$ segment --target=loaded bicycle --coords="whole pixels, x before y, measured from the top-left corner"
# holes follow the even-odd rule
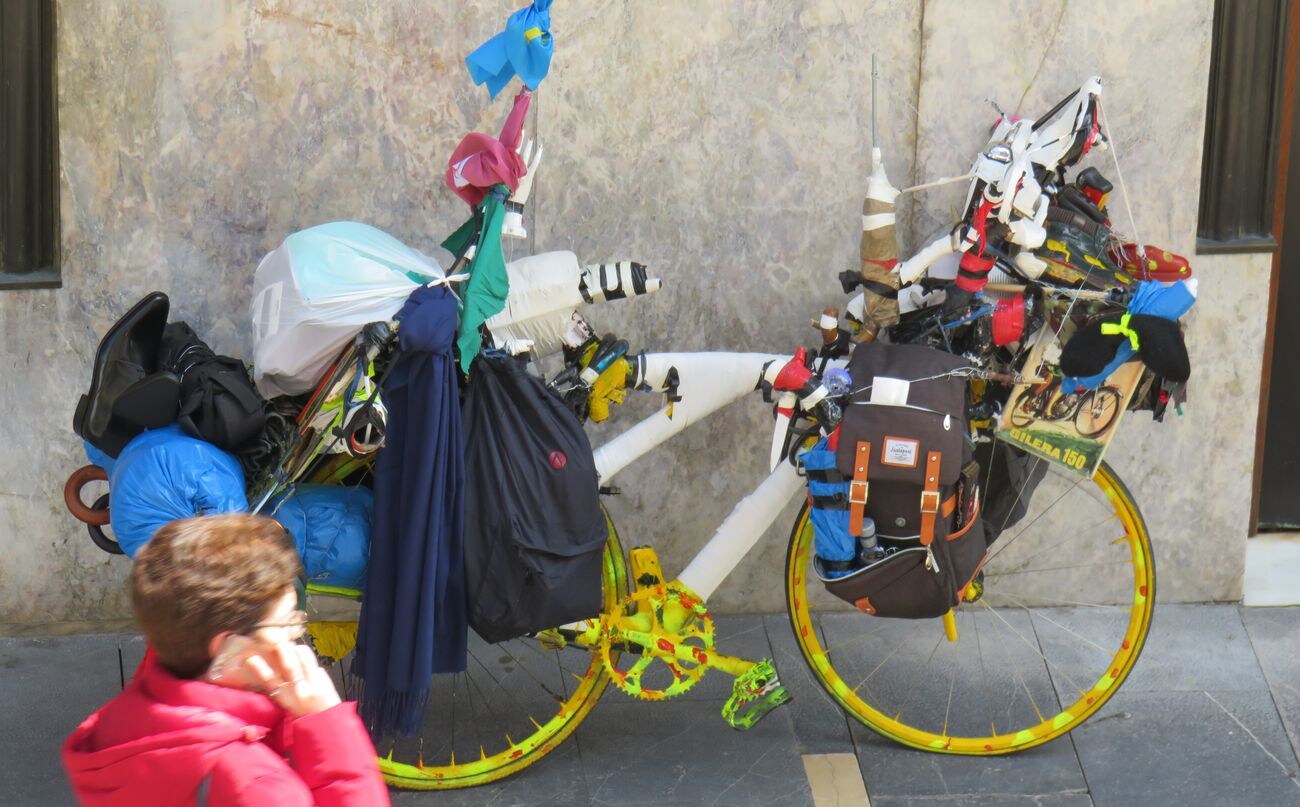
[[[736,658],[718,643],[708,600],[812,477],[803,457],[884,388],[880,375],[843,377],[886,336],[893,345],[921,346],[959,360],[939,375],[966,390],[960,432],[962,468],[975,468],[963,500],[952,505],[937,488],[920,492],[920,518],[945,521],[944,538],[881,534],[876,555],[852,559],[848,579],[915,556],[913,567],[937,575],[955,550],[939,541],[961,538],[956,519],[979,520],[984,531],[964,574],[933,613],[892,616],[833,592],[813,521],[819,502],[810,496],[790,527],[784,572],[786,609],[796,642],[815,679],[848,716],[903,745],[939,753],[993,755],[1029,749],[1061,736],[1087,720],[1112,697],[1138,660],[1150,626],[1156,585],[1150,537],[1140,509],[1119,476],[1096,455],[1085,470],[1008,439],[1009,427],[1025,427],[1024,393],[1043,380],[1030,356],[1042,333],[1054,337],[1127,312],[1143,275],[1122,264],[1107,242],[1059,262],[1026,231],[1077,210],[1079,196],[1105,180],[1066,184],[1065,175],[1098,136],[1098,82],[1092,80],[1031,126],[1008,121],[978,162],[970,212],[960,225],[896,267],[864,253],[863,291],[819,318],[820,343],[791,355],[721,352],[631,354],[619,340],[597,338],[550,382],[582,417],[606,412],[629,389],[664,395],[664,406],[594,450],[602,493],[615,496],[617,475],[653,448],[740,398],[762,394],[775,410],[767,473],[688,562],[665,564],[650,546],[626,547],[607,512],[599,614],[491,645],[471,635],[465,671],[435,676],[420,735],[382,741],[379,765],[393,786],[423,790],[474,786],[509,776],[540,760],[574,731],[610,686],[638,700],[660,700],[683,695],[712,670],[735,678],[720,716],[735,729],[746,730],[790,698],[771,659]],[[378,327],[347,349],[322,378],[282,450],[271,485],[349,479],[365,463],[328,450],[341,420],[319,417],[341,395],[344,413],[391,344]],[[309,584],[310,631],[319,654],[346,663],[353,647],[360,590]],[[583,291],[613,286],[654,290],[640,266],[583,272]],[[983,272],[950,265],[951,274],[982,274],[993,283],[972,294],[940,269],[976,248]],[[1142,405],[1163,382],[1143,370],[1141,390],[1126,389],[1125,405]],[[525,353],[533,346],[496,321],[503,347]],[[854,478],[846,506],[865,505],[867,480]],[[1044,141],[1056,142],[1057,158],[1033,162]],[[993,338],[1009,319],[1019,319],[1015,338]],[[871,224],[892,223],[892,211],[873,208]],[[1018,191],[1031,182],[1041,192],[1026,202]],[[1017,207],[998,224],[1003,200]],[[847,610],[854,619],[822,617]]]
[[[787,612],[796,641],[816,680],[848,715],[886,736],[917,749],[984,756],[1032,748],[1067,733],[1101,708],[1128,675],[1143,647],[1154,607],[1155,575],[1150,539],[1139,507],[1114,470],[1101,462],[1091,474],[1019,450],[999,436],[1001,408],[1014,389],[1042,379],[1023,376],[1031,339],[1009,348],[994,346],[988,336],[994,312],[982,296],[955,313],[939,303],[906,310],[887,330],[896,341],[925,344],[969,358],[969,423],[987,497],[984,518],[990,537],[986,558],[956,605],[934,619],[820,619],[847,606],[825,589],[818,567],[810,504],[805,503],[790,528],[784,573]],[[619,358],[599,367],[599,378],[618,377],[618,387],[664,395],[664,406],[594,451],[602,488],[612,494],[621,472],[660,443],[764,386],[775,411],[768,474],[741,500],[695,556],[671,570],[650,546],[625,547],[611,518],[602,567],[603,612],[590,618],[493,645],[472,638],[468,670],[438,677],[421,737],[394,741],[381,749],[381,766],[392,784],[412,788],[470,787],[510,775],[537,761],[573,732],[608,687],[644,701],[684,695],[712,670],[735,678],[720,716],[736,729],[748,729],[789,698],[770,659],[738,659],[717,641],[708,600],[806,483],[793,460],[831,425],[831,403],[852,406],[853,393],[819,397],[827,372],[847,366],[871,304],[862,292],[845,306],[848,315],[825,321],[819,346],[796,357],[747,353],[588,352],[588,367],[602,354]],[[1050,320],[1079,322],[1124,311],[1129,292],[1113,273],[1070,277],[1078,266],[1058,265],[1030,280],[1010,257],[997,260],[994,277],[1027,303],[1026,331]],[[948,235],[897,269],[916,276],[960,249]],[[1072,131],[1096,100],[1087,88],[1044,118],[1047,125],[1064,110]],[[569,400],[591,403],[592,387],[561,388]],[[945,281],[931,279],[925,293],[933,300]]]

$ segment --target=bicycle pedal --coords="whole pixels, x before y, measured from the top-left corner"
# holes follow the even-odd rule
[[[566,647],[568,642],[565,636],[557,629],[546,629],[535,634],[535,637],[543,649],[550,650],[560,650]]]
[[[774,709],[792,700],[792,696],[780,682],[771,661],[764,659],[735,680],[732,694],[722,708],[722,716],[732,728],[741,731],[749,730]]]

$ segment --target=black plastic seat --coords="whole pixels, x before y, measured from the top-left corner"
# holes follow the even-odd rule
[[[95,358],[90,389],[79,401],[74,416],[74,432],[114,459],[131,439],[146,429],[159,428],[175,421],[179,404],[180,378],[159,368],[159,350],[169,311],[169,300],[165,294],[155,291],[145,296],[111,327],[100,342]]]

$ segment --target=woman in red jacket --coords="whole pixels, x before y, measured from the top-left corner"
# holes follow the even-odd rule
[[[63,746],[62,757],[79,801],[94,807],[153,805],[275,805],[279,806],[388,805],[389,798],[376,764],[374,749],[352,703],[342,703],[331,680],[308,647],[296,643],[304,633],[305,614],[297,610],[293,584],[300,562],[282,527],[271,519],[243,514],[184,519],[164,526],[136,556],[131,577],[133,611],[150,648],[130,686],[80,725]]]

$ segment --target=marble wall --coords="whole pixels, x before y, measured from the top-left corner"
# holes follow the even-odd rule
[[[557,52],[530,124],[547,149],[530,212],[531,239],[513,252],[573,248],[587,262],[633,257],[666,280],[655,297],[592,309],[591,322],[648,349],[786,350],[809,339],[808,316],[843,299],[834,275],[856,264],[860,207],[871,142],[870,53],[880,59],[879,140],[896,185],[964,172],[994,114],[988,102],[1035,116],[1093,72],[1106,77],[1105,99],[1142,239],[1190,254],[1193,247],[1212,1],[1088,4],[1010,0],[974,5],[947,0],[857,0],[561,1],[553,11]],[[9,449],[0,459],[0,624],[112,619],[126,615],[125,561],[101,554],[62,507],[58,491],[83,456],[69,425],[99,335],[132,301],[155,287],[172,295],[174,316],[191,321],[219,352],[248,355],[247,292],[257,259],[295,229],[342,217],[368,221],[430,253],[466,210],[440,183],[446,157],[464,131],[498,129],[510,99],[490,104],[460,66],[465,52],[495,30],[514,2],[427,3],[422,0],[60,0],[59,58],[63,289],[0,293],[0,402],[5,403]],[[1197,373],[1187,416],[1156,426],[1131,417],[1111,458],[1142,501],[1156,541],[1164,600],[1234,599],[1240,596],[1268,259],[1224,257],[1196,262],[1203,290],[1189,337]],[[653,543],[674,573],[761,475],[770,415],[757,399],[737,405],[653,452],[619,479],[625,493],[609,504],[628,544]],[[716,597],[722,610],[780,610],[785,525],[773,528]],[[902,205],[901,238],[909,246],[948,222],[964,191],[958,186],[919,194]],[[601,437],[658,405],[653,397],[634,395]],[[1143,31],[1140,49],[1119,32]]]

